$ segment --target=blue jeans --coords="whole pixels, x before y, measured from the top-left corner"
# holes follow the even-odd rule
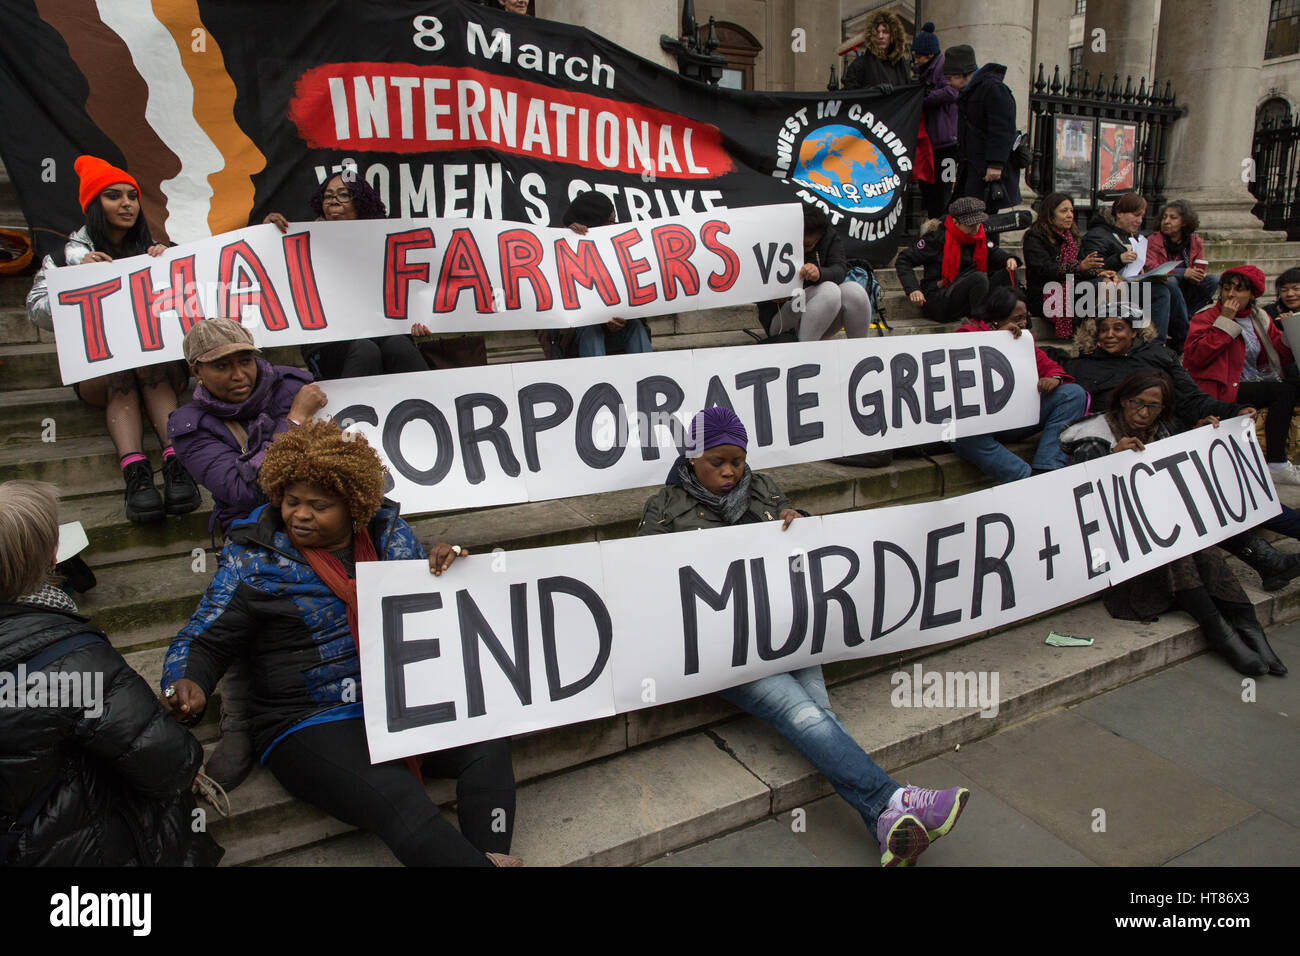
[[[874,834],[879,815],[886,809],[889,799],[900,785],[890,778],[853,739],[831,709],[820,666],[815,665],[792,672],[767,677],[721,692],[721,697],[757,717],[779,732],[815,767],[826,777],[838,794],[859,812]]]
[[[1027,478],[1032,474],[1030,466],[1004,446],[1003,442],[1014,441],[1029,437],[1041,428],[1041,433],[1031,468],[1045,471],[1063,468],[1068,462],[1068,457],[1059,446],[1059,434],[1065,427],[1083,417],[1088,404],[1088,395],[1080,385],[1065,382],[1041,397],[1039,424],[996,433],[956,439],[951,443],[959,456],[975,465],[984,473],[1001,483]]]
[[[628,319],[621,329],[607,329],[605,323],[581,327],[577,331],[577,344],[579,357],[603,356],[609,354],[647,353],[652,351],[649,333],[643,321],[639,319]]]
[[[1180,352],[1189,328],[1189,313],[1177,278],[1172,276],[1162,281],[1153,283],[1151,291],[1152,299],[1152,321],[1158,333],[1156,342]]]

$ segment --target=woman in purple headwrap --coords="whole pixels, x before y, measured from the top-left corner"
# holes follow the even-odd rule
[[[820,665],[814,665],[788,673],[769,676],[725,691],[720,696],[775,728],[828,779],[837,792],[855,808],[878,837],[884,866],[911,865],[932,841],[952,830],[969,796],[969,790],[957,787],[939,791],[900,785],[889,777],[849,734],[831,708]],[[687,452],[674,463],[664,488],[647,502],[637,535],[659,534],[781,519],[784,531],[799,515],[771,478],[751,471],[746,462],[747,433],[744,425],[732,410],[717,405],[699,412],[692,421]]]

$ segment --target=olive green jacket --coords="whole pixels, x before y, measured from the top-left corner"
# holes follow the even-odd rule
[[[658,534],[723,527],[728,526],[717,513],[691,496],[679,485],[667,485],[647,501],[637,535]],[[782,511],[793,507],[772,479],[759,472],[752,472],[749,513],[757,521],[776,520]],[[743,515],[738,524],[745,521]]]

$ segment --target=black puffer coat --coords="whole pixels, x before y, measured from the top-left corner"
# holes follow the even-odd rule
[[[202,762],[202,749],[195,737],[169,717],[148,686],[86,618],[70,612],[18,604],[0,604],[0,668],[12,682],[20,666],[47,647],[78,634],[97,634],[99,639],[63,654],[40,670],[49,673],[90,675],[78,701],[63,701],[67,706],[0,706],[0,834],[43,794],[42,810],[22,833],[7,863],[12,866],[214,865],[223,852],[205,832],[193,833],[191,783]],[[16,701],[15,685],[8,682],[8,703]],[[102,688],[94,675],[102,675]]]

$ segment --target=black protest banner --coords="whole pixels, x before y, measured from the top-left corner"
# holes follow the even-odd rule
[[[1048,611],[1210,546],[1279,513],[1280,505],[1250,419],[1240,418],[1119,454],[969,495],[922,504],[799,519],[783,532],[779,522],[469,557],[439,579],[431,579],[425,562],[359,565],[360,643],[367,732],[372,758],[378,761],[686,699],[812,664],[891,653],[950,641]]]
[[[0,54],[7,89],[0,150],[43,251],[52,251],[83,219],[72,161],[85,152],[123,166],[137,178],[153,237],[188,242],[240,228],[276,210],[291,220],[311,219],[306,198],[329,175],[361,176],[376,188],[394,217],[477,217],[556,225],[575,192],[592,188],[612,196],[620,222],[798,200],[824,206],[842,233],[888,259],[910,176],[923,92],[918,85],[887,94],[763,93],[718,89],[686,80],[580,28],[451,0],[320,0],[309,5],[282,0],[173,0],[150,5],[76,4],[62,0],[17,0],[7,5]],[[41,83],[29,82],[33,63],[39,65]]]

